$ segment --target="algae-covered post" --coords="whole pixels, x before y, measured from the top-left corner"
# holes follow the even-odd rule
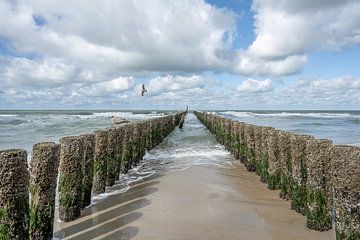
[[[269,140],[270,132],[274,129],[270,127],[261,127],[261,149],[260,147],[261,155],[261,170],[259,171],[260,173],[260,179],[263,183],[267,183],[268,182],[268,178],[269,172],[268,173],[269,167],[269,150],[268,152],[269,146]]]
[[[29,211],[29,173],[27,167],[27,154],[25,150],[17,149],[0,151],[0,226],[0,239],[7,240],[23,240],[28,239],[29,233],[28,234]]]
[[[59,219],[66,222],[74,220],[81,215],[81,208],[82,192],[83,188],[82,183],[83,149],[83,143],[81,138],[77,136],[73,136],[60,139],[60,143],[61,145],[60,149],[59,186]]]
[[[246,157],[244,163],[248,171],[253,172],[256,170],[255,163],[255,150],[254,131],[254,125],[249,124],[245,124],[244,130],[245,136],[246,151],[245,152]]]
[[[306,187],[307,176],[306,169],[306,141],[313,137],[306,135],[300,135],[292,134],[290,137],[291,148],[292,168],[292,173],[291,196],[291,200],[292,198],[291,205],[292,209],[302,214],[305,214],[306,204],[306,194],[307,196]]]
[[[107,150],[107,165],[106,163],[107,168],[106,181],[106,186],[113,186],[115,183],[117,177],[116,174],[116,165],[117,157],[116,155],[118,146],[117,145],[117,133],[116,128],[108,128],[107,130],[106,128],[107,136],[107,145],[108,143]]]
[[[80,136],[82,138],[83,144],[83,177],[83,187],[82,202],[82,206],[83,208],[91,204],[91,197],[93,182],[94,162],[95,140],[95,135],[93,134],[85,134]]]
[[[132,136],[132,159],[133,165],[136,165],[140,160],[140,145],[141,139],[140,132],[140,128],[138,123],[133,123],[132,128],[133,129]]]
[[[261,166],[262,159],[261,158],[261,151],[262,143],[261,141],[262,127],[258,126],[254,126],[254,154],[255,154],[254,158],[255,162],[256,174],[260,176],[262,167]]]
[[[108,140],[107,131],[102,130],[98,130],[94,132],[95,134],[95,141],[94,162],[94,171],[93,184],[93,188],[92,193],[97,194],[104,193],[105,192],[107,176],[107,172],[108,144]]]
[[[179,128],[182,129],[185,121],[186,113],[187,112],[185,112],[181,114],[181,120],[180,118]]]
[[[281,130],[278,136],[279,156],[280,166],[281,168],[280,197],[287,200],[291,199],[291,195],[292,173],[292,166],[291,149],[290,138],[291,134],[287,132]]]
[[[334,203],[336,214],[336,224],[335,224],[337,240],[352,239],[350,240],[360,239],[360,165],[360,148],[352,146],[340,146],[336,145],[334,148],[334,156],[331,162],[332,178],[332,182],[334,194]]]
[[[238,152],[239,150],[239,156],[240,162],[244,163],[246,155],[245,148],[245,134],[244,130],[245,126],[245,123],[241,122],[240,121],[238,126],[239,142],[239,147]]]
[[[33,145],[32,158],[30,165],[30,192],[31,196],[30,209],[30,220],[29,229],[30,239],[52,239],[53,228],[55,207],[55,200],[57,181],[60,149],[60,145],[52,142],[47,143],[40,143]]]
[[[116,146],[117,144],[116,160],[115,175],[117,179],[115,180],[118,180],[120,175],[122,172],[122,154],[123,150],[122,148],[123,144],[124,128],[125,127],[121,126],[116,128]]]
[[[281,177],[281,168],[279,158],[279,153],[278,138],[280,131],[278,130],[272,129],[267,133],[269,134],[268,139],[268,179],[267,177],[268,188],[272,190],[277,189],[280,187]]]
[[[131,137],[132,131],[132,126],[131,124],[128,124],[124,125],[124,127],[123,144],[122,149],[122,168],[125,174],[126,174],[131,167],[132,163],[132,141]]]
[[[332,197],[331,174],[331,160],[333,156],[333,148],[331,140],[321,139],[311,139],[306,142],[306,156],[307,178],[306,186],[307,192],[307,207],[306,211],[307,221],[307,226],[312,229],[323,231],[328,230],[332,228]]]

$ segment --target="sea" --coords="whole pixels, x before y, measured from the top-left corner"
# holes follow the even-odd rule
[[[24,110],[20,111],[16,110],[0,110],[0,150],[19,148],[27,150],[28,154],[31,155],[32,144],[52,141],[57,142],[61,137],[93,132],[98,129],[102,129],[111,126],[111,116],[115,116],[127,119],[132,121],[136,121],[163,116],[175,111],[158,111],[152,110],[148,111],[128,110],[118,111],[110,110]],[[336,144],[347,144],[360,146],[360,111],[241,111],[209,111],[225,117],[254,124],[265,126],[271,126],[283,130],[304,134],[308,134],[320,138],[325,138],[330,139]]]

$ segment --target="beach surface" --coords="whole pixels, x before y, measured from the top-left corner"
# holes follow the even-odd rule
[[[227,152],[192,115],[189,115],[184,130],[177,130],[173,133],[158,147],[146,155],[142,164],[131,173],[129,179],[136,179],[129,183],[130,187],[126,192],[119,194],[111,194],[105,199],[83,211],[81,218],[69,223],[59,223],[55,236],[59,239],[145,239],[150,240],[207,239],[272,239],[276,240],[289,239],[335,239],[334,231],[319,232],[311,230],[306,227],[306,218],[290,209],[290,202],[279,199],[279,192],[268,190],[266,185],[260,182],[259,177],[250,172]],[[120,191],[124,188],[123,184],[119,184],[110,191]]]

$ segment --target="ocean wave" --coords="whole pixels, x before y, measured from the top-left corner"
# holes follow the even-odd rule
[[[152,118],[159,117],[164,115],[164,113],[143,113],[125,112],[97,112],[92,114],[96,117],[111,117],[111,116],[124,118],[127,119],[147,119]]]
[[[219,112],[219,114],[228,115],[232,115],[238,117],[253,117],[255,114],[251,112],[241,112],[231,111],[227,111],[225,112]]]
[[[238,117],[285,117],[283,118],[292,117],[313,118],[353,118],[360,117],[360,115],[347,113],[332,113],[320,112],[316,113],[316,112],[311,113],[297,112],[291,112],[267,113],[247,112],[225,111],[227,112],[218,112],[221,114],[228,115],[232,115]]]
[[[18,115],[14,114],[0,114],[0,117],[15,117]]]

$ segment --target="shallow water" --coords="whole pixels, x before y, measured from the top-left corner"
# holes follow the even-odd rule
[[[215,166],[221,168],[232,168],[236,161],[222,145],[217,143],[215,139],[201,123],[196,118],[194,114],[188,114],[186,118],[186,124],[183,129],[177,129],[168,135],[163,142],[153,149],[147,152],[140,163],[129,171],[127,175],[121,175],[115,186],[107,189],[106,193],[96,196],[93,200],[92,204],[95,204],[101,201],[110,195],[124,192],[128,190],[130,186],[138,182],[155,174],[161,174],[170,171],[179,171],[187,169],[193,166]]]

